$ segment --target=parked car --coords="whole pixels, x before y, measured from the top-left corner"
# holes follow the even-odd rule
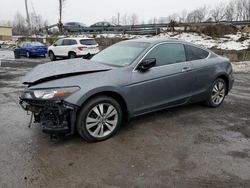
[[[14,50],[14,54],[15,58],[19,58],[21,56],[25,56],[29,58],[32,56],[42,56],[46,57],[47,51],[48,51],[46,46],[43,44],[39,42],[21,42]]]
[[[89,27],[105,27],[103,28],[108,27],[114,27],[117,25],[113,24],[112,24],[108,22],[98,22],[94,24]]]
[[[214,53],[208,50],[197,46],[193,44],[177,40],[159,39],[139,39],[135,40],[123,41],[105,49],[96,55],[90,60],[79,59],[62,61],[51,64],[51,63],[40,65],[27,74],[22,83],[28,86],[20,98],[20,103],[24,109],[33,113],[36,121],[41,123],[43,131],[50,134],[72,134],[77,130],[80,135],[87,141],[92,142],[105,140],[113,136],[119,129],[123,121],[133,117],[159,110],[192,103],[203,102],[208,106],[213,108],[218,107],[223,103],[225,97],[232,88],[234,80],[232,67],[229,60]]]
[[[52,61],[56,60],[58,57],[63,58],[73,58],[87,56],[92,55],[90,56],[97,54],[99,51],[99,46],[95,40],[96,39],[90,38],[61,38],[63,39],[58,39],[53,45],[48,48],[48,53],[51,60]]]
[[[65,23],[64,26],[63,25],[65,31],[70,32],[81,32],[85,29],[84,28],[88,27],[84,24],[79,22],[67,22],[69,23]]]

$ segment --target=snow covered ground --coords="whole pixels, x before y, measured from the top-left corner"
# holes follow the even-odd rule
[[[0,49],[0,60],[3,59],[13,60],[14,58],[14,54],[12,50],[2,49]]]
[[[240,33],[240,32],[235,35],[226,35],[222,38],[214,38],[207,36],[203,34],[193,33],[188,33],[182,32],[184,33],[177,33],[169,32],[167,33],[162,33],[156,36],[153,36],[155,38],[172,38],[181,40],[194,43],[198,45],[202,46],[206,48],[214,48],[226,50],[238,50],[236,51],[247,49],[250,47],[250,35],[245,33],[244,34],[245,35],[247,39],[246,40],[241,42],[237,41],[242,37],[243,33]],[[128,39],[141,38],[147,38],[152,36],[144,36],[143,36],[123,34],[100,34],[95,37],[100,38],[124,38]]]
[[[234,62],[232,63],[233,69],[233,70],[235,73],[239,72],[244,73],[250,73],[250,61],[245,61],[247,62]]]

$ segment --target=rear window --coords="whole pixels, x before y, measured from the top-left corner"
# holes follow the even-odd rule
[[[196,47],[189,45],[185,45],[185,46],[187,61],[192,61],[196,60],[203,59],[207,58],[209,54],[210,53],[206,51],[197,47]]]
[[[77,44],[76,40],[70,39],[64,39],[62,43],[62,45],[73,45]]]
[[[45,46],[41,43],[39,42],[32,42],[31,45],[34,46]]]
[[[97,42],[93,39],[83,39],[79,41],[81,42],[80,43],[83,45],[97,45]]]

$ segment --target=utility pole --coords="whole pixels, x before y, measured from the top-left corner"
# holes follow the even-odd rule
[[[29,14],[28,7],[27,0],[25,0],[26,14],[27,18],[26,22],[27,20],[28,26],[29,32],[31,27]]]
[[[59,0],[59,19],[58,24],[57,24],[59,29],[59,33],[62,34],[63,32],[63,27],[62,18],[62,14],[63,4],[65,0]]]
[[[116,25],[120,25],[120,13],[118,12],[117,22],[118,24]]]

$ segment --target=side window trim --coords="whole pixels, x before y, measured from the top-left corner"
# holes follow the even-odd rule
[[[177,42],[165,42],[167,43],[160,44],[156,46],[156,48],[162,45],[172,44],[176,44],[182,46],[184,51],[183,50],[185,58],[184,61],[176,62],[172,63],[168,63],[160,65],[158,65],[152,68],[154,68],[161,67],[170,65],[177,64],[185,62],[187,62],[187,58],[185,49],[185,45],[183,43]],[[151,51],[152,52],[154,49],[151,50]]]
[[[182,44],[184,47],[185,50],[185,44],[187,43],[177,42],[176,41],[174,42],[168,41],[170,42],[162,42],[155,45],[150,48],[143,56],[138,62],[133,69],[132,72],[138,72],[137,69],[139,65],[150,52],[158,46],[164,44]],[[177,64],[179,63],[175,63],[173,64],[168,64],[155,67],[151,68],[154,69],[160,67],[173,65],[176,64]],[[186,60],[187,61],[182,62],[178,62],[181,63],[183,63],[188,62],[186,57]],[[186,52],[184,49],[185,56],[186,56]]]
[[[202,60],[209,59],[212,54],[211,53],[211,52],[203,48],[195,46],[196,45],[185,43],[183,43],[185,50],[186,58],[186,62],[193,62]],[[207,52],[208,54],[209,55],[205,58],[193,60],[188,60],[186,50],[186,46],[191,46],[202,50]]]

